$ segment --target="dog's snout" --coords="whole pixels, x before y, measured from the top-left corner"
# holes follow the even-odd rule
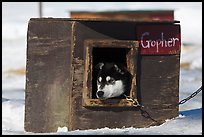
[[[98,91],[97,94],[99,98],[103,96],[104,94],[104,92],[102,91]]]

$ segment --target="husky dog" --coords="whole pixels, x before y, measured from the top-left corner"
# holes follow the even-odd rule
[[[111,98],[118,97],[122,96],[125,92],[129,92],[131,85],[132,77],[131,75],[126,68],[122,65],[117,64],[113,63],[99,63],[96,65],[97,73],[97,88],[96,97],[100,99],[106,99]]]

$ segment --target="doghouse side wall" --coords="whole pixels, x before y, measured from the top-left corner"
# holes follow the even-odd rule
[[[85,55],[81,53],[84,49],[84,40],[89,39],[99,39],[101,40],[106,39],[129,40],[137,40],[136,31],[137,24],[133,22],[76,22],[74,26],[73,32],[75,40],[73,49],[74,49],[73,55],[74,81],[72,93],[73,98],[71,100],[71,126],[69,130],[83,129],[92,129],[108,127],[110,128],[123,127],[144,127],[152,123],[152,120],[145,118],[134,108],[127,109],[123,108],[107,108],[109,109],[97,108],[93,109],[82,107],[82,102],[83,80]],[[172,56],[169,60],[168,57],[161,56],[155,57],[147,56],[140,56],[141,62],[139,63],[141,68],[141,72],[136,72],[141,74],[138,81],[137,86],[140,86],[140,91],[141,99],[144,103],[146,105],[145,108],[150,115],[156,120],[163,121],[163,123],[166,119],[174,117],[178,115],[178,108],[175,107],[167,109],[161,108],[166,105],[162,103],[169,103],[176,102],[178,98],[178,78],[179,66],[175,64],[179,64],[179,59],[177,55],[176,57]],[[148,80],[149,74],[157,72],[161,72],[163,68],[166,69],[167,74],[162,72],[160,75],[163,79],[159,77],[153,77]],[[155,72],[150,72],[148,69],[156,66]],[[166,67],[171,64],[173,69],[171,71]],[[166,76],[174,77],[166,80]],[[151,57],[153,62],[151,65]],[[160,68],[159,65],[164,66]],[[163,63],[159,62],[163,61]]]
[[[163,114],[162,118],[167,118],[169,119],[177,116],[178,114],[178,106],[174,106],[170,108],[167,108],[168,105],[174,105],[179,102],[179,81],[180,59],[180,55],[160,55],[154,56],[142,55],[140,61],[140,66],[138,72],[138,82],[139,86],[138,91],[141,95],[141,100],[142,104],[146,107],[150,107],[153,112],[155,108],[156,109],[160,110],[158,112]],[[156,113],[151,116],[157,117],[157,113]]]
[[[69,105],[69,95],[71,88],[71,80],[70,76],[71,72],[71,43],[71,22],[60,20],[33,19],[31,19],[28,26],[27,41],[27,54],[26,77],[25,106],[25,131],[32,132],[56,132],[58,127],[67,126],[68,121]]]

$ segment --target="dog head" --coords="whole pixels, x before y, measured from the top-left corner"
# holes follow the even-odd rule
[[[122,67],[116,64],[112,63],[100,63],[96,65],[97,73],[98,71],[97,80],[97,90],[96,94],[97,98],[102,99],[106,99],[110,98],[117,97],[123,94],[125,90],[124,87],[125,87],[124,82],[126,75],[127,71]]]

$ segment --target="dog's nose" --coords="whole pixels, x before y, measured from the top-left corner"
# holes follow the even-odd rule
[[[104,92],[102,91],[98,91],[97,94],[99,98],[103,96],[104,94]]]

